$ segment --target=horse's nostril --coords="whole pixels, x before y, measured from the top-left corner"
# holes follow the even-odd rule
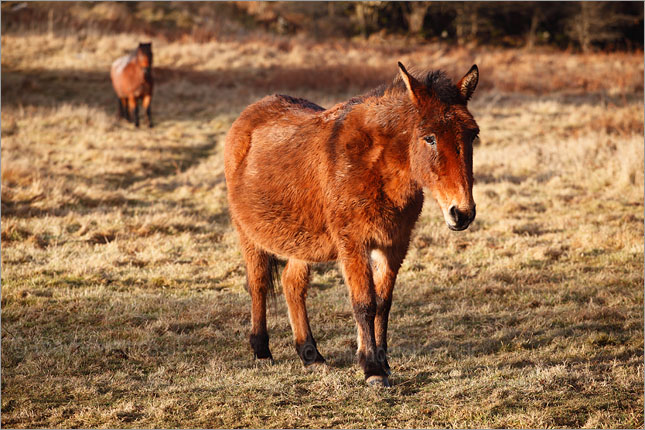
[[[453,220],[458,224],[459,222],[459,216],[460,214],[457,208],[454,205],[450,207],[449,212]]]
[[[458,209],[456,205],[452,205],[449,209],[449,214],[454,224],[452,226],[460,230],[466,228],[475,217],[475,210],[474,208],[468,212],[465,212]]]

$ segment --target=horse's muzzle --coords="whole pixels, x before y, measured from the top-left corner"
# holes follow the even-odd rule
[[[461,231],[466,229],[471,223],[475,219],[476,213],[476,206],[473,206],[473,210],[468,213],[461,211],[455,206],[450,206],[449,212],[452,223],[446,222],[449,228],[454,231]]]

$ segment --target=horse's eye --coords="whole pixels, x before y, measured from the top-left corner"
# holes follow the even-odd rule
[[[460,149],[458,145],[456,148],[456,152],[458,156],[460,153]]]
[[[436,137],[435,135],[431,135],[424,137],[425,142],[430,145],[436,145],[437,142]]]

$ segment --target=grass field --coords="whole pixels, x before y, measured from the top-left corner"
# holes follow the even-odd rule
[[[157,86],[152,106],[156,127],[139,129],[118,120],[108,73],[111,61],[139,43],[135,34],[108,35],[90,31],[81,34],[11,33],[2,35],[2,426],[6,428],[43,427],[315,427],[541,427],[643,428],[643,53],[583,54],[411,45],[405,41],[325,42],[281,38],[205,43],[153,41]],[[228,215],[222,158],[223,140],[230,125],[246,105],[275,91],[305,98],[327,107],[393,78],[398,60],[417,69],[444,68],[452,78],[459,78],[476,62],[482,79],[470,107],[482,130],[474,154],[476,220],[466,232],[449,232],[434,201],[427,201],[398,281],[390,320],[389,343],[394,387],[385,390],[366,387],[354,359],[355,329],[347,292],[336,265],[315,266],[308,304],[317,345],[330,364],[324,373],[305,373],[294,350],[284,299],[279,295],[268,311],[274,366],[255,363],[248,342],[250,299],[244,288],[243,262]]]

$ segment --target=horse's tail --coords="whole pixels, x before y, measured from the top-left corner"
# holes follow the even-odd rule
[[[277,258],[273,255],[269,255],[268,259],[267,272],[266,274],[267,278],[267,291],[275,305],[275,301],[276,295],[275,286],[279,277],[279,262]],[[250,288],[247,277],[245,284],[245,288],[250,294]]]
[[[274,307],[275,303],[276,295],[275,286],[279,277],[279,262],[275,256],[269,256],[268,273],[268,292],[272,300]]]

